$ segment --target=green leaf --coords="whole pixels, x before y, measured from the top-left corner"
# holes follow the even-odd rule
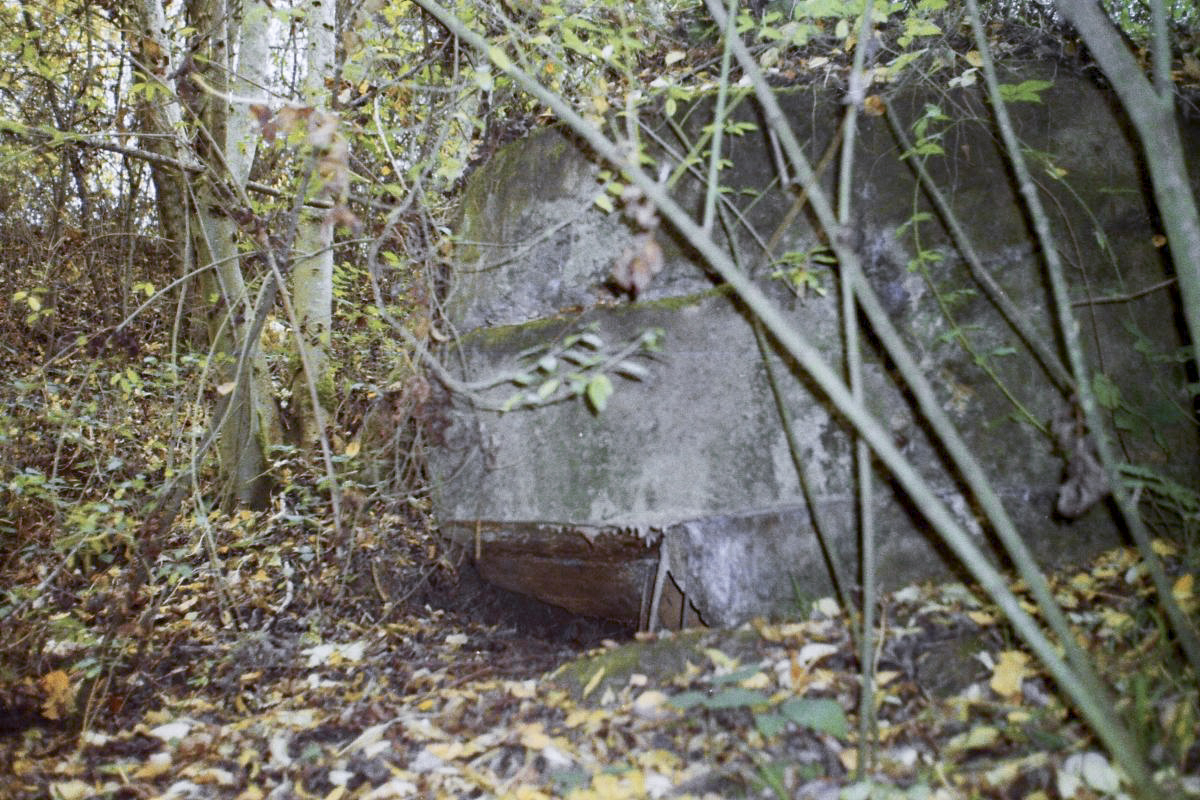
[[[712,697],[705,703],[706,708],[715,710],[758,706],[767,704],[769,700],[762,692],[736,687],[723,690]]]
[[[701,691],[691,690],[677,694],[670,698],[669,703],[676,708],[680,710],[688,710],[705,703],[708,699],[708,693]]]
[[[819,732],[827,733],[839,738],[848,736],[849,726],[844,711],[838,703],[829,699],[792,698],[779,706],[779,712],[795,723]]]
[[[1003,101],[1007,103],[1025,102],[1042,103],[1040,93],[1054,85],[1050,82],[1041,80],[1027,80],[1017,84],[1002,84],[998,87]]]
[[[607,375],[597,374],[588,382],[586,391],[588,402],[597,413],[601,413],[605,410],[609,398],[613,391],[613,385]]]
[[[893,76],[899,74],[902,70],[921,56],[925,52],[925,48],[914,51],[910,51],[902,54],[887,64],[888,68],[889,74]]]
[[[776,713],[767,713],[755,715],[755,725],[757,730],[765,736],[773,736],[782,733],[786,728],[788,721],[785,717]]]
[[[639,364],[629,361],[622,361],[616,365],[613,371],[628,378],[641,381],[647,378],[649,374],[647,370]]]
[[[583,41],[568,27],[561,28],[561,40],[564,46],[583,55],[589,55],[595,52],[595,48],[588,45]]]
[[[593,355],[588,355],[574,349],[565,349],[559,355],[562,360],[574,365],[581,366],[594,362],[596,357]]]
[[[512,66],[511,61],[505,52],[497,46],[493,45],[488,48],[488,54],[493,63],[502,71],[508,71]]]
[[[840,0],[808,0],[804,8],[805,15],[812,18],[831,17],[845,17],[848,12],[845,3]]]
[[[491,65],[484,65],[475,69],[473,73],[473,78],[479,89],[485,92],[490,92],[494,87],[494,79],[490,69],[484,68]]]
[[[941,29],[931,21],[910,15],[905,21],[905,31],[898,41],[901,47],[907,48],[918,37],[936,36],[942,33]]]
[[[1133,414],[1122,409],[1116,409],[1113,414],[1113,422],[1115,427],[1120,430],[1130,432],[1138,430],[1140,420]]]
[[[665,337],[665,333],[664,329],[655,327],[643,331],[639,338],[642,345],[648,352],[658,352],[661,350],[662,342]]]
[[[538,389],[537,392],[539,399],[544,400],[546,399],[556,391],[561,382],[558,378],[553,378],[543,383]]]
[[[714,685],[739,684],[751,678],[762,671],[760,665],[750,665],[722,675],[714,676],[713,681]]]
[[[1109,411],[1115,410],[1120,404],[1121,400],[1120,388],[1104,373],[1097,373],[1093,378],[1092,389],[1098,404]]]

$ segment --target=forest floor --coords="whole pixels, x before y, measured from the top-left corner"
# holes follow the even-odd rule
[[[43,586],[42,602],[52,606],[38,629],[5,630],[0,667],[0,798],[456,798],[877,797],[1116,798],[1129,791],[1088,729],[986,601],[959,583],[910,587],[883,597],[877,678],[878,742],[866,780],[857,777],[857,657],[851,627],[831,600],[819,601],[794,620],[650,635],[571,615],[488,587],[429,538],[398,518],[339,543],[245,512],[206,531],[176,534],[174,574],[129,596],[127,568],[97,569],[67,588],[42,565],[11,562],[4,579]],[[1148,582],[1131,550],[1117,549],[1054,579],[1054,590],[1104,674],[1119,688],[1119,707],[1160,769],[1188,796],[1200,797],[1197,690],[1166,641]],[[1163,544],[1180,600],[1196,614],[1192,580],[1172,546]]]

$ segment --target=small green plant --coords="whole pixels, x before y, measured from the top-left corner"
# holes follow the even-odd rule
[[[801,299],[805,299],[810,291],[823,297],[828,293],[820,273],[828,270],[836,263],[836,259],[828,247],[821,245],[806,252],[798,251],[788,251],[778,258],[774,265],[776,269],[772,272],[771,277],[778,280],[785,280],[789,286]]]

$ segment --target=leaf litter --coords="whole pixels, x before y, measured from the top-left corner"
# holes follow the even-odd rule
[[[198,532],[177,530],[172,571],[127,597],[128,571],[116,565],[94,575],[50,630],[17,632],[43,646],[23,662],[6,649],[0,703],[0,796],[15,798],[472,798],[542,798],[905,797],[1120,797],[1131,789],[982,595],[958,584],[911,586],[883,597],[877,677],[877,750],[864,780],[857,773],[857,658],[848,619],[826,598],[805,619],[647,635],[571,616],[483,586],[459,558],[429,545],[430,534],[400,519],[339,544],[269,517],[243,515],[210,526],[216,559],[194,546]],[[1119,687],[1125,716],[1135,722],[1161,768],[1176,773],[1185,791],[1200,797],[1196,682],[1184,679],[1146,602],[1152,592],[1131,550],[1108,551],[1086,569],[1055,576],[1054,590],[1101,669]],[[1173,565],[1177,598],[1196,615],[1191,574],[1171,547],[1163,546]]]

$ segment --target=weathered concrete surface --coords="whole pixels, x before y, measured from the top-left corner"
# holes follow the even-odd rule
[[[438,516],[445,534],[477,550],[480,571],[498,583],[583,612],[643,621],[663,542],[671,575],[709,624],[729,624],[794,607],[795,599],[829,591],[829,558],[855,583],[857,540],[850,440],[823,397],[771,346],[761,354],[746,313],[666,231],[659,235],[667,266],[637,303],[618,302],[606,286],[613,261],[632,235],[620,217],[596,209],[597,168],[566,136],[550,128],[503,150],[472,179],[465,201],[460,269],[446,307],[462,338],[446,358],[473,381],[529,362],[529,350],[592,326],[610,351],[656,327],[664,331],[663,347],[641,382],[614,377],[615,392],[601,415],[579,400],[503,414],[454,405],[442,447],[431,453]],[[927,278],[908,268],[916,248],[903,223],[925,206],[881,119],[863,119],[856,196],[860,248],[871,280],[1030,545],[1044,558],[1059,560],[1116,540],[1117,528],[1103,505],[1072,524],[1051,519],[1062,464],[1041,427],[1065,402],[979,292],[936,222],[920,227],[922,246],[940,253]],[[1104,99],[1087,81],[1058,75],[1044,105],[1013,106],[1020,137],[1064,183],[1044,177],[1076,299],[1128,293],[1164,280],[1134,154]],[[1179,343],[1169,295],[1157,291],[1128,302],[1079,307],[1092,358],[1120,388],[1126,407],[1116,409],[1127,457],[1196,484],[1196,445],[1181,368],[1146,353],[1172,353]],[[947,155],[930,164],[991,272],[1047,336],[1052,335],[1041,268],[1014,192],[985,122],[963,121],[941,139]],[[795,196],[779,191],[774,159],[760,134],[730,139],[733,171],[725,177],[742,219],[735,239],[746,267],[833,364],[842,356],[834,276],[817,260],[805,265],[829,294],[791,292],[760,246],[778,233],[776,252],[810,252],[820,244],[802,214],[782,227]],[[988,536],[877,354],[866,367],[870,405],[950,508],[982,542]],[[937,575],[948,567],[914,509],[884,479],[878,495],[879,559],[886,585]],[[810,154],[824,151],[841,111],[835,96],[801,89],[782,98]],[[947,96],[900,96],[895,105],[911,120],[927,102],[955,103],[960,120],[980,110],[974,91]],[[813,502],[805,499],[768,377],[768,363],[779,381]],[[700,186],[685,182],[678,193],[697,208]],[[972,353],[954,342],[954,324],[968,333]],[[489,391],[497,404],[517,390],[509,384]],[[832,553],[821,552],[814,525],[832,542]],[[736,112],[744,119],[758,121],[748,100]],[[709,120],[698,113],[686,123],[692,131]],[[1107,238],[1107,252],[1097,244],[1096,223]],[[1020,418],[1014,400],[1035,420]]]

